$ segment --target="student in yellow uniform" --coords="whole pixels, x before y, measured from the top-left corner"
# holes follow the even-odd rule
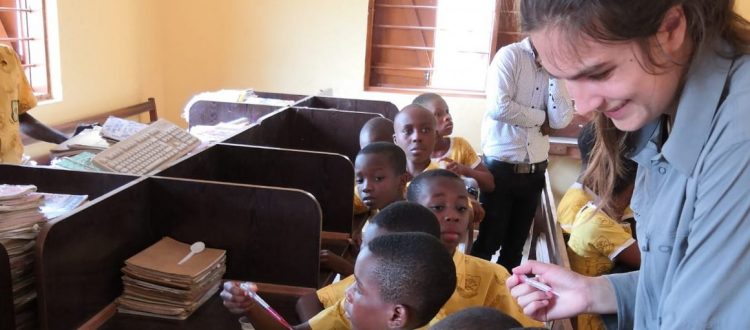
[[[370,221],[362,234],[362,246],[366,245],[373,238],[387,233],[408,232],[422,232],[433,235],[438,239],[440,235],[440,227],[434,215],[424,207],[418,204],[400,201],[389,205],[376,214]],[[353,276],[348,276],[339,281],[320,289],[316,293],[303,296],[298,301],[296,307],[300,319],[305,321],[311,318],[324,309],[333,305],[343,298],[346,288],[355,281]]]
[[[368,145],[375,142],[385,142],[392,143],[393,132],[393,123],[391,120],[381,117],[376,117],[369,120],[365,123],[360,131],[359,138],[360,148],[363,149]],[[360,215],[368,212],[371,209],[362,201],[356,186],[355,185],[354,196],[354,202],[353,206],[355,215]]]
[[[363,233],[362,246],[365,246],[376,237],[393,233],[406,232],[417,232],[429,234],[436,238],[440,238],[440,227],[434,215],[427,209],[419,204],[407,202],[397,202],[388,206],[376,215]],[[355,281],[355,276],[350,276],[338,282],[321,289],[316,293],[322,308],[312,308],[308,311],[318,310],[319,314],[313,314],[312,318],[308,321],[313,329],[319,329],[338,328],[349,329],[350,325],[348,320],[340,314],[332,313],[344,305],[335,308],[345,300],[346,291]],[[299,308],[303,299],[308,299],[307,307],[313,307],[309,303],[310,296],[305,296],[298,301],[297,310],[301,318],[306,318],[309,313]],[[342,326],[333,327],[338,324]]]
[[[21,140],[20,131],[33,138],[54,143],[65,141],[66,137],[60,133],[42,124],[26,112],[36,106],[37,101],[23,71],[21,64],[14,50],[0,43],[0,163],[13,164],[21,163],[23,152],[23,146]]]
[[[440,95],[433,93],[423,93],[416,97],[412,103],[420,105],[427,109],[434,115],[437,125],[436,129],[437,137],[434,149],[431,155],[432,161],[438,163],[443,162],[445,165],[443,167],[461,176],[472,178],[476,180],[481,191],[490,192],[494,190],[494,178],[470,144],[466,139],[458,136],[451,136],[453,132],[453,123],[447,103]]]
[[[390,142],[374,142],[362,148],[355,159],[355,184],[356,197],[360,199],[370,212],[370,216],[390,204],[404,199],[404,192],[408,177],[406,170],[406,159],[402,149]],[[322,265],[344,276],[351,275],[354,267],[351,261],[343,258],[326,250],[321,250],[320,261]],[[355,228],[353,234],[353,243],[359,248],[358,242],[361,228]]]
[[[563,232],[569,234],[572,224],[581,208],[589,202],[593,200],[591,193],[584,188],[582,184],[582,178],[585,171],[588,166],[591,151],[593,148],[595,141],[593,122],[590,122],[583,126],[577,140],[577,145],[580,153],[581,161],[580,174],[576,181],[569,187],[558,204],[557,209],[557,220],[560,224]]]
[[[619,220],[627,216],[629,203],[632,195],[636,171],[636,165],[632,160],[623,159],[623,173],[617,177],[614,187],[614,202],[610,205],[598,206],[595,201],[588,202],[579,212],[572,223],[570,237],[567,243],[568,254],[572,270],[580,274],[588,276],[597,276],[609,274],[617,263],[634,270],[638,270],[640,263],[640,251],[633,236],[630,224]],[[590,314],[582,314],[577,317],[577,329],[581,330],[598,329],[606,329],[599,316]]]
[[[394,120],[394,130],[393,141],[397,145],[405,152],[407,160],[407,171],[413,178],[424,171],[438,168],[438,164],[431,160],[431,155],[433,151],[437,137],[436,128],[436,121],[431,112],[420,105],[412,104],[403,108],[396,116]]]
[[[355,270],[355,282],[346,290],[346,299],[322,312],[308,323],[297,325],[293,329],[324,329],[328,330],[347,329],[416,329],[427,324],[451,295],[456,285],[455,268],[449,255],[439,240],[429,234],[409,232],[383,235],[372,239],[362,250],[357,259]],[[234,312],[245,313],[257,329],[283,329],[268,315],[262,312],[259,307],[246,297],[244,292],[236,282],[226,282],[221,295],[227,308]],[[325,318],[327,322],[320,325],[312,325],[314,320],[319,317]]]
[[[536,321],[525,315],[504,284],[509,275],[508,271],[500,265],[462,253],[456,249],[461,239],[466,233],[471,214],[469,196],[462,180],[455,173],[445,170],[439,169],[424,172],[415,178],[411,183],[407,191],[407,200],[421,204],[431,210],[439,220],[441,228],[441,238],[446,247],[453,257],[457,275],[457,286],[455,292],[433,320],[432,324],[449,315],[469,307],[481,306],[494,308],[514,318],[525,326],[541,326],[540,322]]]

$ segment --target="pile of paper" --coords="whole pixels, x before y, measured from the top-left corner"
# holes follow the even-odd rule
[[[181,264],[179,262],[191,253],[190,245],[175,240],[165,236],[158,242],[127,260],[123,269],[124,292],[117,300],[118,312],[163,318],[184,320],[196,310],[218,290],[221,284],[221,279],[225,271],[225,250],[206,248],[200,252],[194,254]]]
[[[101,132],[102,128],[99,126],[95,126],[92,128],[86,129],[49,150],[52,157],[59,157],[76,155],[83,152],[87,152],[97,153],[109,147],[110,143],[102,137]]]
[[[46,221],[39,209],[43,201],[43,196],[34,193],[36,187],[32,185],[0,185],[0,242],[6,250],[10,263],[11,280],[13,295],[13,300],[17,329],[30,328],[36,327],[36,291],[34,286],[33,267],[35,239],[41,225]]]
[[[42,225],[47,221],[76,208],[86,201],[87,195],[70,195],[38,193],[35,185],[9,185],[1,184],[0,189],[0,243],[7,252],[9,259],[14,308],[17,329],[36,328],[36,289],[34,285],[33,269],[35,240]]]

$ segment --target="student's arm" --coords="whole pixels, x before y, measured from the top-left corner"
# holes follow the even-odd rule
[[[515,101],[515,97],[518,86],[516,84],[518,80],[516,76],[518,70],[517,57],[509,47],[502,47],[493,59],[487,74],[486,89],[489,117],[495,120],[518,126],[530,128],[542,125],[546,116],[545,110],[531,108],[530,106],[521,104]]]
[[[325,249],[320,251],[320,261],[321,265],[324,265],[334,272],[341,274],[342,277],[346,277],[353,274],[354,268],[353,263],[348,260]]]
[[[475,168],[465,167],[464,174],[460,174],[465,176],[474,178],[477,182],[481,191],[487,193],[494,191],[495,187],[494,177],[484,165],[481,161]]]
[[[634,241],[631,245],[621,251],[614,259],[615,262],[620,263],[627,266],[631,269],[636,269],[640,268],[641,257],[639,248],[637,242]]]
[[[231,313],[238,314],[243,314],[247,316],[254,327],[258,329],[281,330],[289,330],[280,323],[261,306],[251,298],[247,296],[244,290],[239,287],[240,283],[235,281],[226,281],[223,286],[223,290],[220,294],[224,305]],[[310,328],[307,323],[292,327],[295,329],[302,329],[306,330]],[[253,291],[258,290],[255,286],[251,285]]]
[[[68,139],[64,134],[43,124],[27,113],[22,113],[19,117],[20,128],[21,132],[30,137],[38,140],[58,144],[63,142]]]
[[[302,321],[306,322],[313,317],[319,313],[324,310],[323,304],[319,299],[316,293],[310,293],[300,297],[297,301],[296,306],[296,310],[299,317]]]

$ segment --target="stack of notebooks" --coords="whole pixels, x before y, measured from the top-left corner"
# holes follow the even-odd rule
[[[194,254],[181,264],[178,263],[190,253],[190,245],[180,242],[168,237],[164,237],[160,241],[125,261],[126,266],[122,269],[123,273],[124,292],[117,300],[117,308],[119,312],[123,313],[171,319],[183,320],[187,318],[215,293],[220,289],[222,277],[226,269],[225,264],[225,250],[206,248],[202,251]]]
[[[0,185],[0,242],[7,251],[9,257],[13,298],[14,311],[17,329],[36,328],[35,300],[37,294],[34,285],[33,268],[35,239],[41,225],[46,221],[39,209],[43,201],[41,195],[33,193],[37,188],[32,185]]]
[[[88,196],[36,193],[36,186],[30,185],[8,185],[2,184],[0,188],[0,243],[7,251],[9,258],[14,309],[17,329],[36,328],[36,290],[34,285],[33,268],[35,240],[42,225],[49,220],[66,213],[79,206],[86,200]]]

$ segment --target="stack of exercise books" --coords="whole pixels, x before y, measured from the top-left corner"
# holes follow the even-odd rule
[[[35,241],[39,231],[46,222],[69,212],[79,206],[87,200],[87,195],[74,195],[39,193],[35,185],[14,185],[0,184],[0,243],[8,254],[16,325],[16,329],[36,328],[36,289],[34,285],[33,269]]]
[[[183,320],[187,318],[220,289],[222,277],[226,269],[225,262],[226,254],[224,250],[206,248],[197,253],[191,253],[191,245],[177,241],[165,236],[158,242],[125,261],[123,272],[124,293],[117,299],[117,311],[122,313],[156,317],[161,318]]]

